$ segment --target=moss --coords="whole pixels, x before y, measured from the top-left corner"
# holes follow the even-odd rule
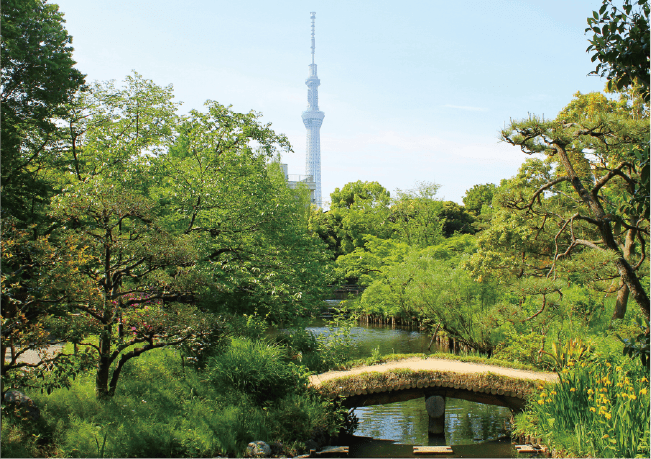
[[[435,385],[443,387],[465,386],[467,388],[486,390],[494,389],[523,396],[532,392],[541,381],[537,380],[525,380],[492,373],[461,374],[453,372],[429,371],[415,371],[407,369],[395,369],[382,372],[367,372],[329,380],[321,384],[318,389],[324,395],[334,398],[341,396],[349,396],[359,391],[383,392],[408,387],[431,387]]]

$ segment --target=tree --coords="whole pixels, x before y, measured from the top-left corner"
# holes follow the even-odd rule
[[[649,59],[650,53],[649,42],[650,38],[649,21],[649,0],[624,0],[621,9],[614,5],[612,0],[603,0],[602,5],[598,12],[594,10],[592,17],[587,18],[588,26],[584,31],[594,33],[586,52],[593,52],[592,61],[599,61],[595,70],[590,73],[608,78],[608,90],[621,90],[636,83],[641,86],[641,93],[645,102],[649,102]],[[638,6],[638,10],[633,10],[634,5]]]
[[[390,237],[391,229],[387,221],[390,201],[390,193],[377,182],[366,182],[359,181],[347,183],[341,190],[337,187],[331,195],[331,203],[329,213],[332,217],[328,217],[320,226],[322,230],[321,235],[327,242],[328,234],[322,231],[328,227],[335,227],[337,242],[335,246],[339,246],[340,254],[350,253],[357,248],[364,246],[364,236],[369,234],[384,238]]]
[[[462,199],[466,210],[478,217],[482,212],[482,208],[485,206],[491,207],[494,193],[497,185],[490,183],[486,184],[478,184],[467,190],[466,193]]]
[[[2,217],[12,215],[24,222],[33,222],[43,218],[43,206],[54,193],[46,172],[58,159],[56,144],[59,131],[53,119],[61,116],[63,105],[69,101],[84,82],[84,76],[74,67],[72,40],[63,26],[64,20],[56,5],[46,4],[45,0],[7,0],[2,4],[2,35],[1,48],[2,56],[1,91],[2,117],[1,125],[2,147]]]
[[[465,208],[452,201],[445,201],[440,213],[440,217],[443,222],[442,230],[445,237],[451,237],[454,233],[467,234],[474,234],[475,230],[471,224],[476,220],[467,212]]]
[[[259,113],[242,114],[209,100],[205,112],[195,110],[180,118],[176,116],[171,87],[162,88],[136,74],[126,78],[125,88],[118,89],[111,83],[96,86],[71,107],[69,147],[66,151],[68,168],[63,175],[64,192],[54,199],[52,216],[64,226],[56,233],[75,241],[76,247],[83,247],[90,256],[67,292],[66,301],[70,308],[82,314],[99,338],[97,345],[88,340],[78,343],[94,348],[97,353],[96,389],[99,396],[113,396],[123,367],[129,360],[155,348],[178,345],[190,350],[218,345],[223,337],[220,314],[225,312],[258,314],[279,322],[306,312],[318,302],[325,283],[321,242],[307,233],[307,197],[289,189],[272,161],[280,150],[290,150],[288,140],[258,121]]]
[[[60,224],[52,236],[66,243],[67,250],[86,254],[66,276],[66,282],[58,293],[57,302],[83,319],[84,326],[68,340],[95,350],[97,395],[101,397],[114,395],[124,365],[130,360],[152,349],[207,340],[220,329],[215,318],[199,313],[196,305],[206,283],[191,269],[197,262],[197,250],[191,238],[167,226],[163,216],[170,211],[150,194],[154,160],[172,140],[177,118],[170,88],[161,88],[135,74],[127,78],[125,89],[116,89],[112,83],[98,84],[68,107],[69,138],[63,152],[63,166],[56,174],[63,191],[52,199],[50,217]]]
[[[442,215],[446,204],[436,197],[440,185],[433,183],[424,182],[417,184],[416,189],[404,191],[397,189],[397,198],[393,200],[389,219],[392,223],[393,237],[403,241],[411,246],[423,248],[438,243],[442,238],[447,219]]]
[[[642,189],[642,170],[635,160],[636,156],[649,148],[649,128],[647,118],[639,119],[617,110],[616,103],[611,104],[612,114],[597,109],[591,114],[576,107],[590,105],[585,96],[578,94],[576,103],[570,105],[554,120],[544,120],[534,117],[513,123],[502,131],[502,140],[519,147],[527,154],[543,153],[550,167],[539,169],[537,189],[529,195],[514,195],[505,201],[506,206],[535,222],[524,238],[544,239],[540,233],[544,230],[548,232],[552,221],[555,226],[553,239],[542,240],[538,256],[548,260],[543,264],[537,263],[535,269],[547,279],[556,279],[561,261],[583,257],[586,252],[597,252],[604,263],[612,263],[622,281],[645,316],[649,318],[649,298],[641,280],[645,277],[644,263],[646,259],[649,230],[649,217],[630,205],[631,200],[638,194],[647,191]],[[631,243],[628,251],[623,240],[629,230],[639,244],[639,251],[634,253]],[[527,251],[523,251],[521,259],[525,260]]]
[[[167,155],[161,156],[157,171],[161,179],[155,189],[158,199],[179,210],[166,216],[167,224],[188,235],[197,238],[197,244],[202,247],[201,266],[210,279],[214,308],[240,313],[257,314],[277,322],[286,322],[308,312],[318,304],[328,277],[324,268],[326,255],[319,240],[307,232],[309,202],[305,189],[300,195],[288,188],[276,163],[267,164],[283,150],[289,152],[290,146],[285,136],[277,134],[266,125],[259,122],[260,115],[254,112],[243,114],[234,112],[229,108],[209,100],[204,113],[194,110],[184,118],[179,129],[179,137]]]
[[[475,282],[459,262],[475,250],[475,242],[473,236],[458,234],[446,239],[441,239],[440,243],[423,248],[410,246],[403,242],[370,238],[365,251],[360,249],[337,260],[337,268],[360,277],[360,283],[367,286],[356,304],[365,314],[387,317],[402,317],[410,320],[416,315],[425,323],[436,324],[449,335],[481,352],[490,353],[495,343],[492,333],[503,321],[495,307],[495,287],[487,282]]]
[[[337,187],[331,194],[331,200],[330,209],[336,209],[369,208],[386,206],[390,198],[390,193],[377,182],[366,182],[358,181],[356,182],[350,182],[344,185],[341,190]]]
[[[13,217],[2,218],[1,252],[2,256],[2,314],[1,357],[2,395],[7,388],[26,387],[45,389],[49,392],[54,388],[67,386],[71,378],[81,371],[89,368],[92,363],[92,356],[88,353],[47,352],[51,346],[74,340],[83,325],[77,316],[69,316],[69,311],[61,301],[61,293],[69,278],[69,273],[75,270],[86,256],[83,250],[79,251],[69,250],[65,240],[53,245],[49,236],[40,236],[35,239],[29,230],[20,229]],[[21,358],[28,352],[38,353],[38,358],[35,362]]]

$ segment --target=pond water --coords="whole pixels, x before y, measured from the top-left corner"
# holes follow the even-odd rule
[[[350,334],[355,347],[351,354],[351,359],[370,357],[374,349],[378,349],[381,356],[393,354],[414,353],[427,353],[427,349],[432,336],[427,336],[419,330],[402,327],[396,327],[376,325],[359,325],[352,328]],[[326,322],[322,320],[318,320],[311,323],[307,329],[319,336],[325,335],[326,336],[330,333],[330,329],[326,327]],[[442,350],[434,343],[431,348],[430,352],[438,352]]]
[[[481,404],[453,398],[446,399],[445,436],[428,436],[428,419],[424,398],[389,404],[356,408],[354,412],[359,421],[356,433],[345,440],[350,447],[350,457],[414,457],[411,446],[453,446],[454,454],[448,456],[440,455],[435,457],[516,457],[516,451],[511,443],[509,435],[509,421],[511,414],[509,408]],[[355,347],[350,358],[369,357],[375,348],[381,356],[396,353],[426,353],[431,337],[413,329],[385,326],[360,325],[352,328],[351,334]],[[323,321],[312,323],[308,329],[317,335],[328,335],[330,331]],[[430,352],[442,351],[433,344]],[[424,454],[417,457],[429,457]]]

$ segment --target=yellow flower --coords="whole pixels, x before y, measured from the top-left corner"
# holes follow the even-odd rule
[[[616,368],[616,372],[617,370],[618,372],[622,370],[622,367],[621,366],[617,366]]]
[[[541,386],[540,384],[538,387],[539,390],[542,390],[543,388],[542,384]]]
[[[612,366],[609,362],[606,362],[606,366],[609,368]]]
[[[623,385],[621,382],[619,382],[615,385],[620,388],[624,386]]]
[[[627,390],[632,392],[634,390],[632,386],[629,386],[627,389]]]
[[[570,392],[575,392],[576,390],[574,387],[572,388],[570,388]]]
[[[557,395],[556,391],[553,391],[553,389],[550,393],[550,395]]]
[[[612,417],[613,416],[609,413],[604,413],[605,418],[608,420],[610,420]]]
[[[595,392],[591,389],[588,389],[587,391],[588,395],[591,395]]]
[[[645,377],[644,377],[639,381],[644,382],[648,382],[649,380]]]
[[[636,398],[636,395],[632,394],[628,396],[630,397],[629,398],[632,400],[636,400],[637,396]]]
[[[569,361],[567,364],[567,366],[574,366],[574,362],[573,361]]]
[[[547,403],[551,403],[553,401],[549,398],[547,399],[546,400]]]
[[[596,410],[595,407],[590,407],[590,411],[593,412],[597,411]]]
[[[604,434],[602,437],[602,439],[606,439],[610,437],[609,436],[608,434]]]
[[[538,404],[540,405],[544,405],[544,400],[540,399],[539,401],[538,399]]]
[[[641,388],[643,389],[640,389],[639,393],[643,395],[646,395],[647,393],[647,389],[645,388]]]
[[[545,398],[547,396],[546,392],[543,392],[540,394],[541,398]]]

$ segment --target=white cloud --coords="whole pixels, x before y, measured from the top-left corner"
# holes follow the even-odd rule
[[[469,111],[477,111],[484,112],[489,110],[486,108],[478,107],[466,106],[462,106],[446,104],[442,106],[446,108],[451,108],[460,110]]]

